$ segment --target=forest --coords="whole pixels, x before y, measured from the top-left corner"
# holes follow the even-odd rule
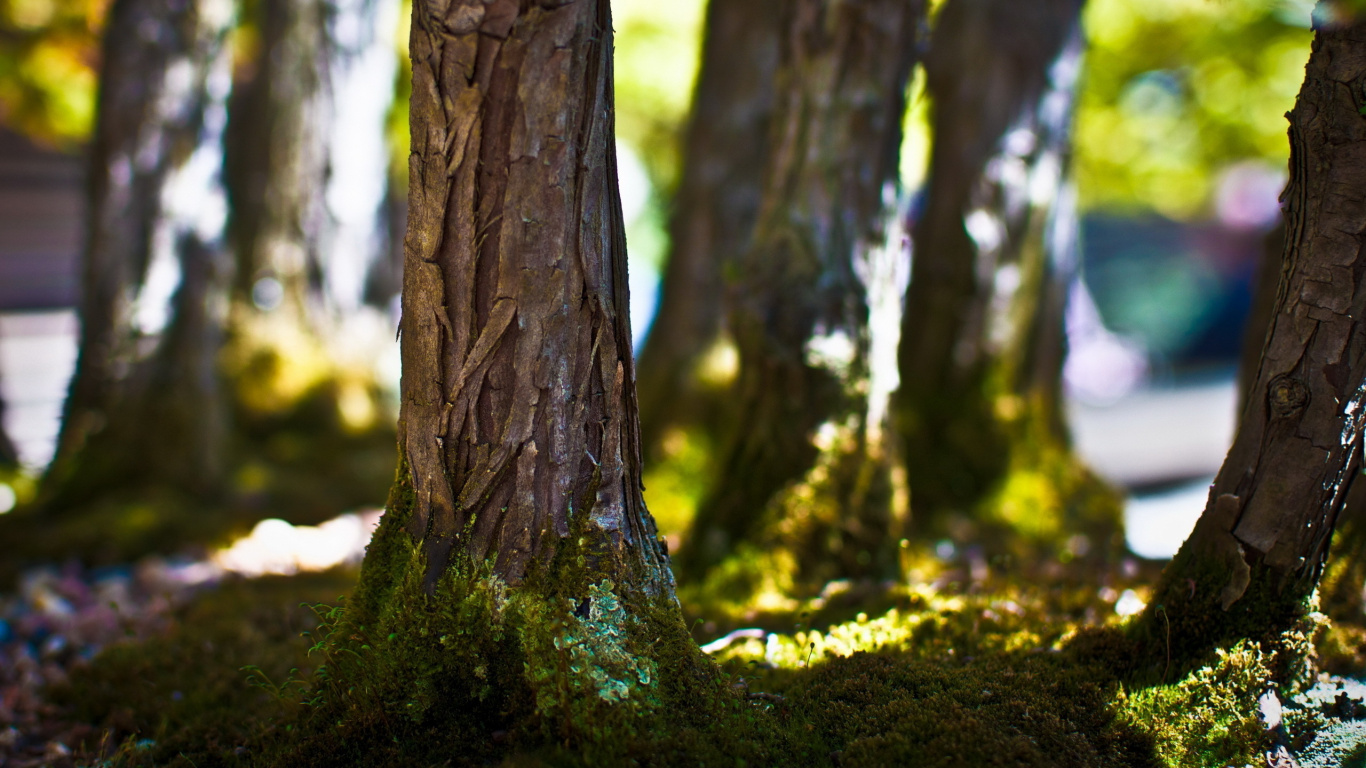
[[[1366,482],[1366,273],[1366,0],[0,0],[0,768],[512,766],[1366,766]]]

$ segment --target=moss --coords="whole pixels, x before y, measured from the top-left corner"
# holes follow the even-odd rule
[[[1140,731],[1116,723],[1106,690],[1114,684],[1102,670],[1079,667],[1066,660],[1035,656],[998,656],[963,665],[921,661],[905,655],[859,653],[827,663],[789,691],[793,716],[806,721],[844,766],[922,765],[927,766],[1037,766],[1152,765],[1151,748]]]
[[[247,758],[235,751],[288,713],[277,687],[294,675],[309,673],[311,664],[299,635],[315,625],[315,615],[300,602],[334,601],[355,582],[353,571],[332,571],[326,573],[235,582],[213,591],[177,612],[166,634],[135,644],[118,644],[103,651],[88,667],[77,667],[67,684],[48,692],[48,697],[62,708],[64,717],[97,725],[107,746],[125,744],[122,765],[234,766]],[[252,685],[242,667],[257,664]]]
[[[360,594],[332,609],[319,609],[324,625],[312,657],[292,634],[306,622],[283,605],[336,588],[338,576],[264,580],[233,585],[187,609],[168,637],[107,652],[63,694],[75,716],[112,727],[127,743],[114,765],[238,766],[579,765],[1071,765],[1224,765],[1264,746],[1255,703],[1304,634],[1272,644],[1244,642],[1160,686],[1128,681],[1137,644],[1093,586],[988,582],[972,593],[923,585],[895,590],[896,608],[827,623],[815,615],[764,638],[737,642],[711,660],[702,655],[669,602],[656,603],[599,578],[578,599],[535,581],[533,591],[511,590],[478,568],[448,572],[433,597],[423,589],[419,552],[395,536],[386,556],[366,562],[395,576],[367,612]],[[402,503],[386,523],[403,532]],[[260,664],[253,687],[238,668]],[[1291,724],[1292,738],[1314,726]],[[393,498],[411,499],[401,482]]]
[[[1252,764],[1270,744],[1257,714],[1257,698],[1273,684],[1274,655],[1254,643],[1240,643],[1228,650],[1218,649],[1212,664],[1194,670],[1175,683],[1122,692],[1118,697],[1120,717],[1125,722],[1150,734],[1163,763],[1174,768],[1218,768],[1222,766]]]
[[[1160,683],[1183,677],[1194,669],[1209,664],[1214,651],[1247,639],[1276,652],[1276,673],[1279,684],[1293,686],[1307,681],[1311,662],[1311,639],[1323,617],[1317,613],[1316,595],[1304,592],[1307,583],[1288,578],[1257,562],[1249,566],[1248,585],[1239,598],[1225,609],[1221,598],[1230,580],[1231,566],[1209,542],[1199,525],[1164,572],[1146,609],[1131,626],[1131,635],[1136,643],[1135,679],[1146,683]]]

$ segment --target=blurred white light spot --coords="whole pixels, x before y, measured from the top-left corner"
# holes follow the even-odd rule
[[[828,333],[816,333],[807,342],[805,351],[808,365],[833,371],[842,374],[854,360],[856,353],[854,341],[842,328]]]
[[[1174,556],[1193,528],[1205,507],[1213,478],[1208,478],[1161,493],[1131,498],[1126,502],[1125,513],[1126,538],[1130,549],[1137,555],[1151,559],[1165,559]]]
[[[284,289],[280,281],[272,277],[267,277],[257,280],[252,286],[252,301],[257,308],[266,311],[271,311],[280,306],[284,297]]]
[[[643,165],[636,154],[625,144],[618,142],[616,146],[617,152],[617,171],[624,224],[630,224],[643,212],[651,191],[651,184]]]
[[[9,484],[0,483],[0,514],[8,513],[14,508],[17,502],[17,498],[15,492]]]
[[[259,522],[250,535],[213,555],[210,562],[224,570],[248,576],[275,574],[287,575],[303,571],[318,571],[349,563],[359,562],[372,533],[379,520],[380,512],[345,514],[316,526],[295,526],[283,520],[269,519]]]
[[[1139,598],[1133,590],[1124,590],[1121,594],[1115,605],[1115,611],[1119,616],[1126,617],[1140,613],[1146,606],[1143,600]]]
[[[1233,229],[1270,229],[1281,216],[1279,197],[1286,180],[1284,171],[1273,168],[1261,162],[1247,161],[1232,165],[1223,171],[1217,185],[1216,206],[1218,217],[1223,224]]]

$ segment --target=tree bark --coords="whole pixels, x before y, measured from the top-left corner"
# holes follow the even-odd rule
[[[611,23],[606,0],[540,3],[417,0],[413,12],[410,180],[401,345],[403,364],[399,471],[386,513],[367,552],[358,591],[334,640],[352,653],[332,652],[320,737],[299,749],[314,764],[328,764],[337,734],[354,734],[376,723],[418,723],[428,743],[403,743],[387,731],[375,737],[375,750],[419,751],[454,739],[461,749],[487,750],[489,731],[545,728],[566,742],[577,728],[605,728],[614,711],[629,711],[666,687],[672,676],[707,678],[709,668],[684,629],[666,554],[644,503],[629,324],[624,227],[616,182]],[[670,647],[678,654],[668,666],[654,661]]]
[[[659,307],[638,360],[642,444],[650,457],[670,426],[706,423],[708,414],[718,408],[719,393],[709,392],[696,373],[705,353],[718,341],[725,312],[723,273],[737,264],[750,242],[760,200],[763,168],[774,104],[774,78],[777,67],[782,4],[773,0],[742,2],[712,1],[708,7],[702,60],[683,148],[684,163],[670,218],[670,249],[661,287]]]
[[[1134,631],[1147,645],[1147,658],[1192,661],[1214,647],[1239,638],[1262,638],[1286,629],[1303,613],[1321,575],[1333,530],[1360,465],[1366,373],[1366,293],[1357,288],[1366,277],[1366,261],[1360,258],[1359,234],[1366,230],[1366,196],[1360,192],[1366,172],[1366,134],[1359,83],[1366,77],[1366,21],[1352,20],[1333,27],[1318,21],[1305,81],[1290,117],[1290,182],[1282,198],[1287,231],[1282,277],[1270,329],[1235,441],[1215,482],[1201,520],[1164,573],[1153,600]]]
[[[1061,371],[1065,347],[1062,310],[1078,261],[1075,193],[1065,178],[1070,161],[1072,112],[1081,55],[1080,0],[1052,0],[1023,4],[1005,0],[948,0],[937,19],[925,68],[932,107],[933,144],[923,212],[914,225],[914,257],[899,350],[900,387],[894,402],[912,494],[914,529],[918,537],[949,536],[995,549],[1013,549],[1013,543],[997,540],[1022,533],[1054,542],[1065,531],[1092,533],[1106,539],[1093,548],[1105,551],[1118,532],[1118,504],[1072,454],[1061,405]]]
[[[857,271],[888,244],[889,206],[895,199],[902,116],[924,10],[923,4],[904,0],[860,0],[856,2],[802,1],[786,7],[776,101],[761,204],[751,247],[742,259],[730,325],[740,353],[740,370],[731,398],[735,406],[714,485],[700,507],[678,561],[682,575],[696,580],[744,541],[752,541],[765,520],[784,517],[782,510],[764,511],[783,490],[813,469],[821,452],[813,441],[826,422],[852,431],[857,448],[843,450],[877,464],[879,424],[869,423],[870,399],[854,394],[868,375],[868,295]],[[833,490],[834,519],[825,521],[853,538],[839,545],[866,574],[886,565],[874,555],[888,543],[891,492],[867,493],[874,480],[861,469],[862,458],[855,458],[836,472],[853,476],[849,488]]]
[[[610,28],[605,2],[580,2],[550,10],[500,0],[490,6],[425,4],[414,14],[411,178],[402,330],[403,376],[400,442],[413,482],[414,502],[406,529],[426,554],[428,590],[458,555],[476,563],[491,561],[494,573],[510,583],[519,583],[533,566],[546,567],[573,529],[603,549],[594,571],[623,587],[668,595],[673,582],[641,496],[639,443],[629,326],[623,226],[615,181],[611,84]]]
[[[214,373],[228,270],[221,252],[223,198],[217,174],[228,66],[224,41],[232,18],[227,6],[213,1],[117,0],[111,9],[105,36],[98,119],[91,156],[79,356],[53,461],[43,481],[40,502],[49,509],[64,509],[118,489],[166,487],[203,495],[219,484],[222,426]]]

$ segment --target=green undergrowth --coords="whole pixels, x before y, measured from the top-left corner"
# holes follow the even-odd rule
[[[1213,766],[1253,764],[1270,743],[1258,720],[1257,698],[1275,686],[1291,643],[1242,643],[1210,655],[1187,673],[1156,686],[1125,682],[1136,652],[1127,622],[1114,614],[1112,589],[996,581],[984,584],[899,587],[874,598],[841,602],[831,589],[825,611],[770,616],[768,631],[749,633],[704,657],[671,610],[620,595],[608,581],[589,585],[582,601],[520,598],[491,578],[445,578],[432,601],[415,582],[398,588],[390,617],[363,607],[364,597],[337,602],[348,573],[234,582],[186,607],[165,636],[109,649],[53,696],[72,718],[106,727],[110,734],[105,766],[423,766],[434,765],[1015,766]],[[1313,716],[1288,713],[1291,743],[1312,739]],[[347,619],[348,610],[371,616],[362,624]],[[333,606],[299,607],[326,598]]]

